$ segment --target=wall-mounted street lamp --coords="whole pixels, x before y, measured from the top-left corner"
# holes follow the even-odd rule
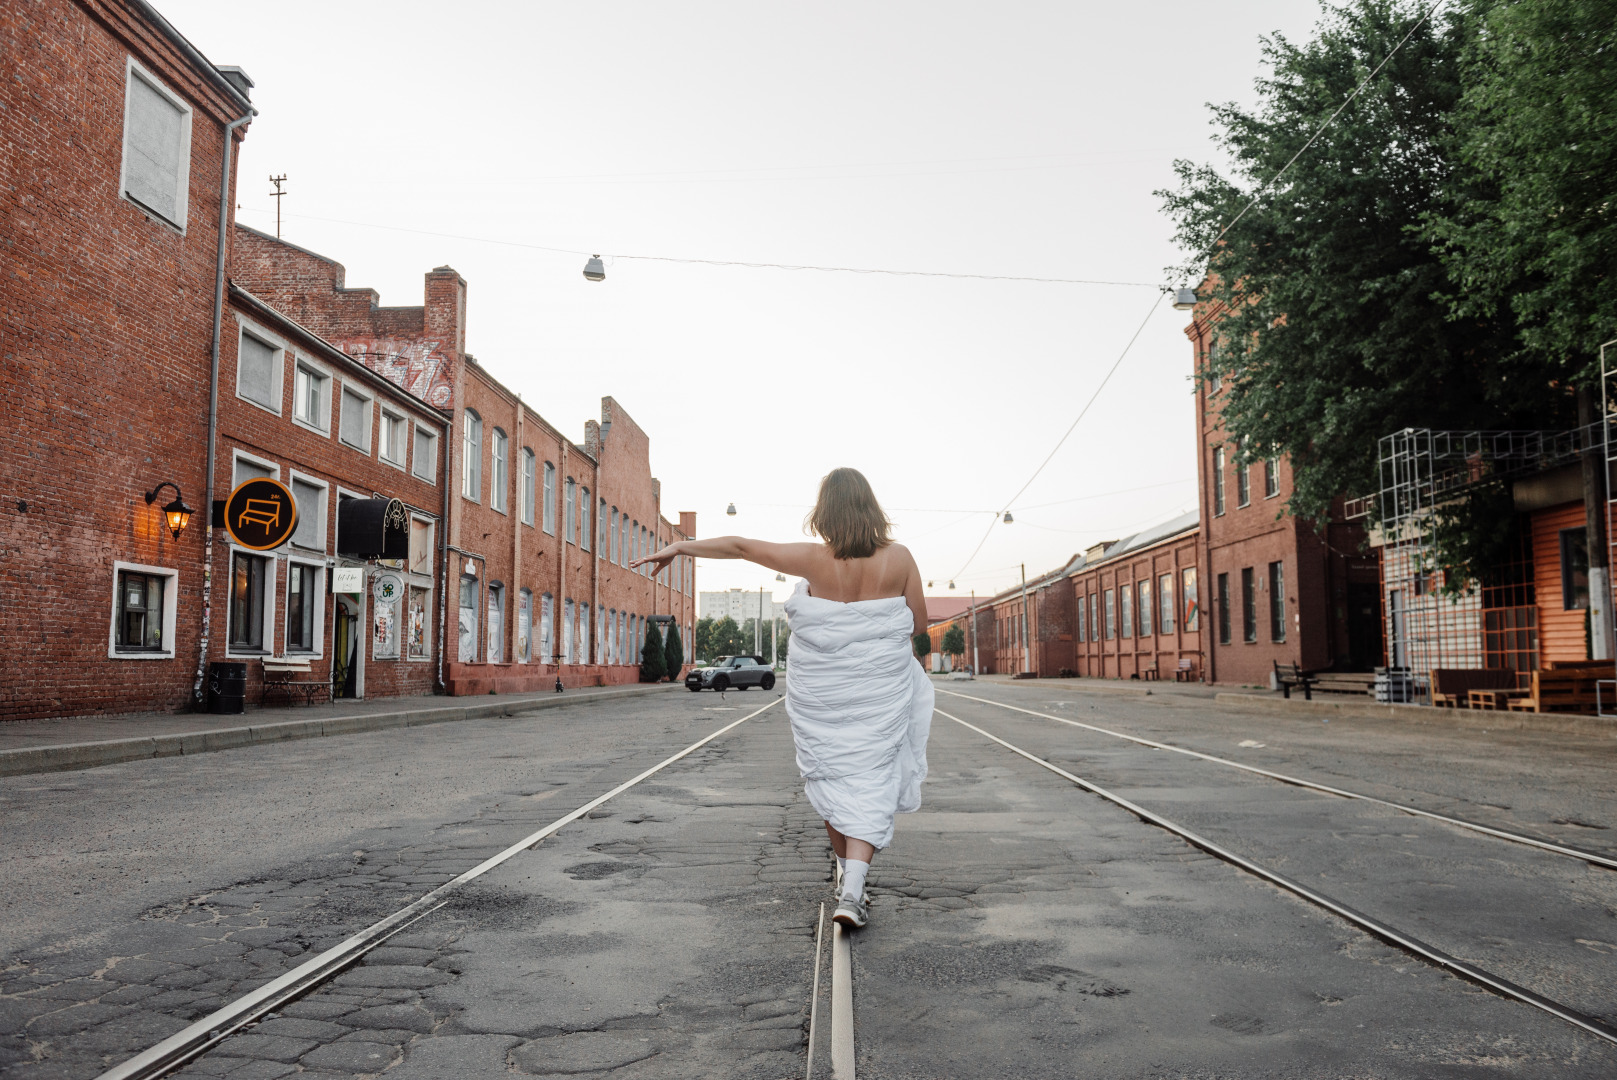
[[[185,504],[180,490],[177,485],[171,482],[162,482],[144,496],[145,501],[149,506],[153,503],[161,490],[166,487],[174,488],[175,498],[162,508],[169,528],[176,541],[188,524],[193,511]]]
[[[587,261],[582,274],[587,280],[596,282],[604,280],[605,276],[604,264],[598,254],[590,257]]]

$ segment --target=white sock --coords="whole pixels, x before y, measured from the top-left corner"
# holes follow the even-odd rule
[[[846,873],[846,858],[840,857],[835,857],[839,874],[839,878]]]
[[[866,876],[870,868],[870,863],[849,858],[844,861],[844,868],[843,885],[841,895],[842,899],[862,900]]]

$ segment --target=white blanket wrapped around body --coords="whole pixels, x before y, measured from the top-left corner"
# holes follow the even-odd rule
[[[903,596],[846,603],[813,597],[801,581],[785,606],[791,637],[786,706],[796,745],[796,758],[809,799],[818,813],[840,832],[884,849],[892,840],[894,815],[920,809],[922,783],[927,773],[926,748],[935,696],[932,684],[911,650],[913,617]]]

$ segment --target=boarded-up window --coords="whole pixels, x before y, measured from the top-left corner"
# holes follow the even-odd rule
[[[321,514],[325,496],[325,489],[294,477],[291,486],[298,513],[297,525],[292,539],[295,545],[311,549],[322,548]]]
[[[353,447],[368,450],[370,429],[370,400],[357,394],[345,387],[342,396],[340,426],[339,434],[342,441]]]
[[[249,460],[237,457],[234,462],[233,470],[232,489],[249,479],[264,478],[273,478],[273,470]]]
[[[412,519],[409,552],[409,572],[417,574],[431,574],[433,570],[433,523],[419,519]]]
[[[190,111],[156,86],[143,72],[131,67],[128,74],[123,164],[123,188],[125,195],[145,209],[180,227],[185,226],[190,129]]]
[[[278,349],[246,333],[241,333],[238,351],[238,395],[278,411],[280,406],[275,377]]]

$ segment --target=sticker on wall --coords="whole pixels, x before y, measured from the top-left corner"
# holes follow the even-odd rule
[[[297,505],[289,488],[276,479],[261,477],[247,480],[234,489],[225,504],[225,528],[232,539],[240,546],[261,551],[279,547],[293,536],[298,520]]]
[[[399,574],[391,572],[383,572],[377,576],[372,586],[374,599],[379,606],[392,606],[404,595],[404,583],[402,578]]]

